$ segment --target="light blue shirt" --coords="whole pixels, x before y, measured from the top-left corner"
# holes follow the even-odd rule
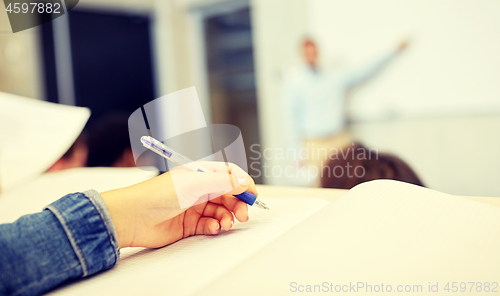
[[[300,139],[309,138],[328,137],[336,134],[344,128],[345,120],[345,95],[348,90],[361,84],[376,74],[390,61],[396,56],[396,52],[392,52],[364,68],[353,71],[317,71],[306,65],[292,71],[284,82],[282,96],[282,111],[285,128],[285,137],[287,137],[287,147],[300,147]]]

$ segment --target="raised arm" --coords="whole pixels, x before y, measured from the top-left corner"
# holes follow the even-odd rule
[[[360,69],[357,69],[351,72],[346,75],[345,84],[346,89],[350,89],[360,85],[364,83],[371,78],[377,74],[396,57],[406,49],[408,45],[408,41],[404,41],[399,44],[395,50],[383,56],[377,60],[366,66]]]

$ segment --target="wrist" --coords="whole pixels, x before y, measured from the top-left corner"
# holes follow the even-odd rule
[[[100,193],[107,207],[117,234],[118,244],[119,249],[131,246],[133,237],[135,214],[130,210],[134,208],[129,197],[126,194],[123,189],[118,189],[102,193]]]

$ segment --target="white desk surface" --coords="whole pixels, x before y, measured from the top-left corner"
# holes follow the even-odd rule
[[[294,197],[309,197],[325,199],[325,200],[332,201],[336,199],[348,191],[349,190],[337,189],[314,188],[300,187],[288,187],[265,185],[257,185],[257,190],[260,198],[266,199],[267,198]],[[492,197],[481,197],[461,196],[461,197],[472,200],[495,206],[500,207],[500,198]]]

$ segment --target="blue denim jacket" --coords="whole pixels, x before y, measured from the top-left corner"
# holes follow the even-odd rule
[[[91,275],[114,266],[119,258],[118,243],[115,229],[112,223],[110,215],[100,195],[94,189],[81,193],[74,193],[65,196],[46,207],[42,212],[21,217],[13,223],[0,225],[0,295],[36,295],[41,294],[66,281],[77,278]]]

